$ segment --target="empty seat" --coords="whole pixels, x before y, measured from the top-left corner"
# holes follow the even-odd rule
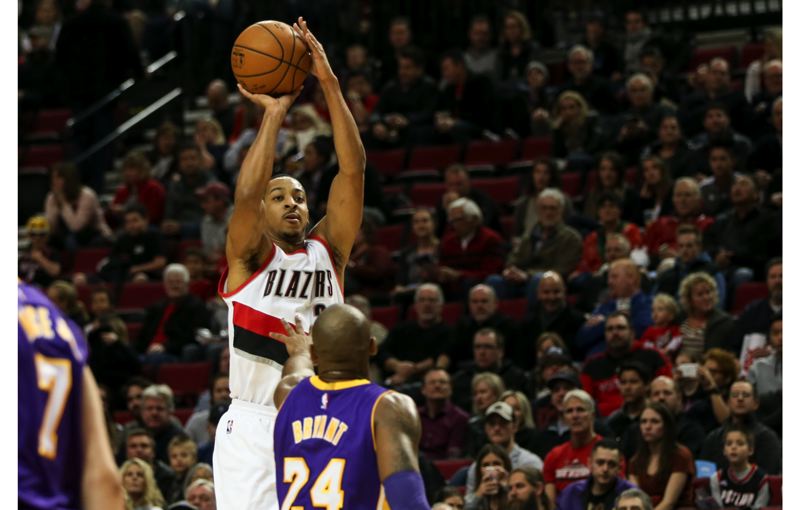
[[[407,228],[405,224],[397,224],[393,225],[388,225],[380,227],[375,231],[375,243],[382,245],[391,251],[395,251],[401,248],[405,239],[406,228]]]
[[[521,298],[517,299],[510,299],[500,300],[498,303],[498,311],[507,316],[517,320],[521,320],[525,317],[528,307],[528,300],[525,298]]]
[[[502,140],[494,142],[483,140],[477,140],[469,143],[467,147],[464,162],[466,164],[482,164],[505,165],[514,160],[517,154],[519,144],[517,140]]]
[[[165,297],[165,291],[162,282],[144,282],[142,283],[128,283],[124,285],[119,301],[118,307],[123,308],[145,308],[150,305]]]
[[[373,151],[367,152],[367,162],[376,168],[384,176],[390,177],[403,170],[405,163],[406,153],[405,149],[395,149],[397,150],[377,151]]]
[[[581,184],[582,177],[579,172],[566,172],[560,175],[561,185],[561,190],[572,198],[577,198],[581,196],[582,192],[582,182]]]
[[[39,166],[49,168],[56,163],[63,161],[64,157],[64,148],[59,144],[53,144],[49,145],[35,145],[20,149],[22,166]]]
[[[129,411],[126,410],[122,411],[115,411],[113,414],[113,418],[115,422],[124,425],[133,420],[134,418],[133,414]]]
[[[129,343],[133,344],[134,346],[137,341],[142,328],[142,322],[126,322],[126,326],[127,330]]]
[[[93,274],[97,272],[97,266],[101,260],[108,256],[111,250],[106,247],[87,247],[78,249],[75,254],[72,271],[75,273],[79,272],[89,274]]]
[[[768,297],[768,289],[765,282],[747,282],[739,285],[735,291],[732,313],[739,315],[743,311],[750,302]]]
[[[735,45],[727,45],[725,46],[720,46],[701,48],[695,48],[689,63],[688,71],[694,71],[701,64],[708,63],[715,58],[724,58],[729,64],[731,68],[734,68],[736,63],[737,49]]]
[[[528,160],[538,159],[539,158],[550,157],[552,148],[552,141],[550,137],[530,137],[523,140],[521,158]]]
[[[626,171],[624,179],[626,183],[632,186],[638,185],[639,177],[639,168],[634,166],[635,167],[630,167],[626,169]]]
[[[472,187],[479,189],[489,194],[496,203],[501,206],[509,205],[520,196],[521,192],[519,178],[515,176],[508,176],[508,177],[476,179],[472,180]]]
[[[208,387],[211,374],[211,363],[207,362],[199,362],[197,363],[169,363],[160,365],[157,375],[156,382],[168,385],[172,390],[177,400],[192,401]]]
[[[18,224],[23,226],[30,216],[43,212],[45,200],[50,189],[50,178],[47,168],[43,167],[27,167],[19,169],[18,176]]]
[[[445,186],[444,183],[414,183],[409,192],[410,197],[413,204],[419,206],[436,207],[440,205],[442,196],[445,190]]]
[[[761,58],[764,52],[764,43],[746,43],[741,49],[739,61],[739,67],[742,69],[746,69],[752,62]]]
[[[42,139],[58,139],[66,128],[66,124],[71,115],[71,111],[67,109],[52,109],[39,111],[34,122],[30,135],[31,138]]]
[[[399,318],[400,310],[398,306],[392,305],[393,306],[375,307],[371,308],[371,319],[380,323],[388,329],[391,329],[398,322]]]
[[[411,150],[410,160],[407,168],[411,170],[432,169],[442,169],[452,164],[460,161],[461,147],[457,145],[442,146],[416,147]]]

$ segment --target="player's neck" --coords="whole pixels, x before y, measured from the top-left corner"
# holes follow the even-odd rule
[[[368,374],[368,370],[360,370],[349,368],[332,368],[328,369],[320,369],[318,375],[321,380],[325,382],[330,382],[359,379],[369,379]]]
[[[273,242],[282,250],[286,253],[294,252],[304,247],[305,243],[305,237],[297,241],[289,241],[281,238],[273,237]]]

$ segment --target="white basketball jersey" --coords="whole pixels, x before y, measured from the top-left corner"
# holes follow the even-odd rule
[[[273,393],[281,378],[281,372],[288,355],[285,344],[270,337],[271,332],[285,333],[281,319],[294,324],[296,315],[302,316],[302,327],[308,331],[318,315],[328,306],[344,302],[342,289],[333,261],[333,256],[327,241],[315,236],[307,240],[304,247],[288,254],[275,244],[263,266],[237,289],[227,289],[227,270],[222,275],[219,286],[219,293],[228,306],[228,329],[230,353],[230,389],[232,398],[267,406],[274,406]]]

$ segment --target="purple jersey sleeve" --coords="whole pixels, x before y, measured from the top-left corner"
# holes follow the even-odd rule
[[[20,283],[18,287],[18,495],[20,508],[41,509],[80,509],[80,485],[82,470],[81,415],[81,394],[83,370],[88,356],[86,343],[79,328],[61,314],[57,308],[39,291],[33,287]]]

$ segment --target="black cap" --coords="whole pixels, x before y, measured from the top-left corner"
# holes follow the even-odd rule
[[[211,425],[217,426],[222,416],[229,409],[230,402],[220,403],[221,404],[212,405],[209,411],[209,416],[208,420]]]
[[[187,501],[181,500],[170,505],[166,510],[198,510],[198,508]]]
[[[581,388],[581,385],[577,375],[571,370],[562,370],[557,372],[551,376],[547,379],[546,384],[548,388],[553,389],[554,384],[559,381],[566,382],[570,384],[575,388]]]
[[[555,365],[571,365],[572,360],[564,350],[557,346],[553,346],[548,349],[537,363],[542,368],[546,368]]]
[[[652,371],[645,365],[641,362],[636,360],[626,360],[619,365],[617,369],[617,375],[619,375],[625,370],[632,370],[637,372],[645,384],[649,384],[652,379]]]

